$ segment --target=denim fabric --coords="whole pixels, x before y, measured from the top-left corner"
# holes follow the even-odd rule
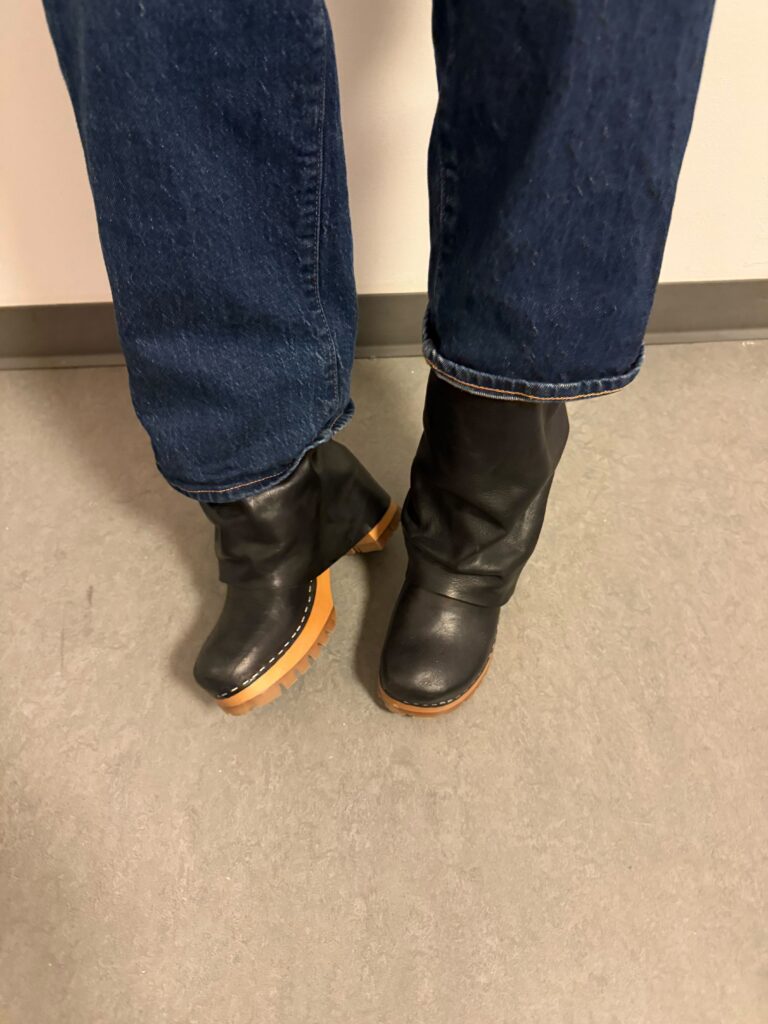
[[[553,400],[589,397],[622,388],[637,375],[642,359],[642,341],[658,277],[680,164],[688,137],[712,10],[711,0],[443,0],[435,3],[433,24],[440,96],[429,152],[432,247],[424,344],[426,358],[446,380],[488,397]]]
[[[226,501],[256,493],[288,475],[308,449],[328,439],[352,414],[348,385],[357,328],[352,253],[333,43],[323,0],[212,0],[182,4],[167,0],[45,0],[47,16],[80,128],[135,408],[151,439],[159,467],[173,487],[199,500]],[[434,0],[434,34],[440,97],[429,153],[431,250],[425,355],[445,380],[493,398],[582,398],[621,387],[636,375],[682,155],[688,133],[711,10],[709,0]]]
[[[349,385],[357,318],[350,231],[333,46],[325,7],[317,0],[198,0],[47,0],[46,10],[81,132],[135,408],[152,441],[159,469],[174,487],[200,500],[228,500],[255,493],[288,474],[307,449],[327,438],[352,414]]]

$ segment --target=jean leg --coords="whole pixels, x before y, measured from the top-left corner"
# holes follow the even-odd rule
[[[202,501],[226,501],[254,494],[287,475],[308,449],[325,440],[350,417],[349,380],[357,322],[351,238],[332,35],[323,0],[223,0],[186,4],[168,0],[45,0],[47,16],[80,130],[135,408],[151,439],[160,471],[175,488]]]
[[[424,345],[426,358],[446,380],[488,397],[551,400],[588,397],[618,389],[636,377],[642,358],[642,341],[658,277],[681,160],[688,137],[712,10],[709,0],[434,0],[433,26],[440,98],[430,143],[429,170],[432,245]]]

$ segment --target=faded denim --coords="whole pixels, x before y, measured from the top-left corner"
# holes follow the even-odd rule
[[[307,450],[329,438],[353,413],[348,389],[357,326],[352,251],[333,41],[322,0],[213,0],[183,4],[165,0],[45,0],[47,16],[80,128],[135,408],[152,441],[159,469],[176,489],[199,500],[226,501],[256,493],[289,474]],[[634,379],[642,359],[642,337],[654,292],[682,154],[687,140],[711,12],[709,0],[434,0],[434,36],[440,95],[428,160],[432,246],[424,343],[426,357],[442,376],[461,387],[499,399],[581,398],[614,390]]]

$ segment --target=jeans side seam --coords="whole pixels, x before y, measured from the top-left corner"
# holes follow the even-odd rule
[[[430,291],[429,305],[436,304],[440,293],[445,261],[445,252],[448,229],[446,212],[448,203],[447,168],[448,160],[453,154],[447,142],[450,123],[450,86],[452,65],[456,62],[452,47],[454,29],[450,4],[446,3],[446,32],[447,36],[445,64],[438,101],[435,129],[436,137],[436,153],[439,170],[439,183],[438,236],[436,243],[434,277]],[[454,157],[453,161],[454,167],[457,162]]]
[[[328,36],[327,18],[324,11],[321,15],[323,36],[322,80],[318,121],[318,159],[316,197],[314,254],[314,285],[315,299],[322,321],[323,327],[330,345],[333,362],[332,382],[333,390],[333,408],[337,410],[339,399],[339,368],[340,358],[335,338],[329,324],[322,299],[320,285],[320,251],[322,227],[322,214],[323,182],[325,171],[325,157],[324,153],[327,92]]]

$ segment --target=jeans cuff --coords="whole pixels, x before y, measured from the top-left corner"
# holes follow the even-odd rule
[[[440,355],[428,333],[425,319],[423,342],[423,351],[426,361],[439,377],[457,387],[480,396],[505,400],[538,401],[561,401],[585,399],[615,392],[632,382],[639,372],[645,356],[642,348],[636,360],[624,373],[598,378],[561,383],[549,383],[502,376],[481,371],[456,363]]]
[[[291,475],[308,452],[327,442],[349,422],[354,412],[354,404],[350,400],[344,410],[308,444],[304,448],[291,463],[275,471],[252,472],[240,474],[241,478],[230,483],[204,485],[183,483],[165,474],[159,463],[158,468],[170,486],[184,495],[200,502],[217,504],[231,502],[250,497],[275,486]]]

